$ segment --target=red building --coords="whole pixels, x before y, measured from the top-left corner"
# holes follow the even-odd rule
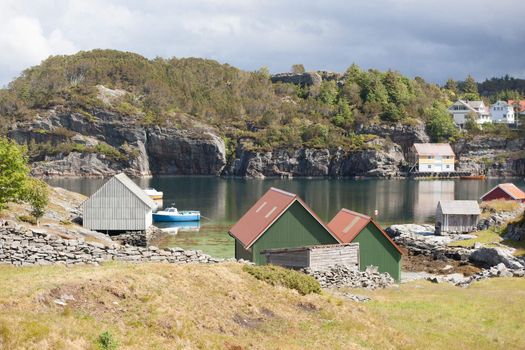
[[[504,183],[498,185],[482,196],[481,199],[482,201],[501,200],[512,200],[519,201],[525,203],[525,192],[520,189],[512,183]]]

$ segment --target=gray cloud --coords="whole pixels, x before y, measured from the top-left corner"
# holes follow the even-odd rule
[[[321,69],[343,71],[354,62],[365,68],[394,69],[411,76],[419,75],[430,81],[441,82],[450,77],[461,79],[470,73],[479,80],[508,73],[521,78],[525,78],[525,28],[522,23],[525,2],[518,0],[438,1],[430,0],[306,1],[202,0],[191,1],[85,0],[28,1],[5,0],[0,3],[0,83],[5,84],[27,67],[38,63],[50,55],[71,53],[96,48],[111,48],[136,52],[147,57],[203,57],[215,59],[250,71],[266,65],[273,72],[287,71],[293,63],[303,63],[309,69]]]

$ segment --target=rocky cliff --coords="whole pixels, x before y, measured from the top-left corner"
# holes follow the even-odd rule
[[[394,177],[400,175],[400,167],[406,162],[400,146],[382,139],[377,139],[367,143],[364,150],[346,152],[340,149],[313,149],[303,148],[295,150],[278,149],[266,152],[258,152],[247,150],[241,145],[237,150],[231,166],[225,169],[224,175],[243,176],[259,178],[270,177],[297,177],[301,176],[312,177],[320,177],[324,176],[337,177]]]
[[[15,125],[9,132],[9,137],[21,144],[28,144],[32,156],[33,176],[109,176],[122,171],[134,176],[162,175],[166,174],[187,175],[220,175],[226,163],[226,155],[224,141],[211,130],[181,130],[174,128],[151,127],[137,124],[123,116],[102,110],[94,111],[93,115],[88,116],[78,113],[56,110],[48,111],[47,117],[38,117],[34,122]]]
[[[169,175],[219,175],[260,178],[269,177],[395,177],[403,175],[409,150],[413,142],[430,142],[423,125],[372,125],[359,127],[356,133],[376,136],[357,150],[298,148],[294,149],[278,148],[267,151],[254,150],[240,139],[235,149],[228,157],[224,141],[214,129],[202,127],[185,129],[144,125],[137,123],[131,118],[102,109],[93,110],[91,114],[75,112],[57,107],[47,111],[32,122],[18,123],[10,128],[8,135],[19,143],[28,145],[31,157],[33,175],[41,177],[107,177],[123,171],[132,176]],[[475,137],[470,139],[460,139],[453,146],[459,161],[458,170],[495,176],[525,176],[525,139],[509,140],[493,137]]]
[[[457,142],[453,144],[453,148],[459,161],[459,165],[458,170],[472,172],[478,174],[485,174],[489,176],[525,176],[525,138],[509,140],[501,137],[487,136],[477,136],[469,139],[461,139]]]

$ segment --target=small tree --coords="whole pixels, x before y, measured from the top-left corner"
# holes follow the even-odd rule
[[[478,94],[478,88],[477,83],[473,77],[469,74],[466,79],[463,86],[463,92],[467,93]]]
[[[28,161],[25,148],[20,146],[13,141],[0,137],[0,210],[4,209],[6,204],[11,201],[16,201],[22,199],[24,192],[29,171],[27,164]]]
[[[445,141],[457,135],[458,130],[451,115],[449,113],[445,106],[435,103],[431,108],[425,111],[425,113],[427,116],[426,129],[433,142]]]
[[[36,218],[38,226],[40,218],[44,215],[47,206],[49,202],[49,189],[47,184],[41,180],[32,178],[29,178],[26,182],[26,187],[24,191],[24,200],[28,202],[32,207],[31,214]]]
[[[292,73],[299,74],[305,73],[305,69],[303,64],[294,64],[291,69]]]
[[[481,128],[479,124],[477,123],[476,119],[477,117],[475,113],[471,112],[469,112],[466,117],[465,120],[464,128],[468,131],[471,132],[477,132],[481,130]]]

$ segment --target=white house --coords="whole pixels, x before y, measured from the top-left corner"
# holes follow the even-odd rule
[[[495,103],[491,105],[490,110],[492,120],[494,123],[498,123],[515,124],[515,116],[514,107],[506,102],[500,100]]]
[[[415,168],[417,168],[418,172],[454,172],[455,155],[449,143],[414,143],[409,154],[409,160],[413,163]]]
[[[466,121],[468,115],[472,115],[475,119],[476,123],[480,125],[487,123],[491,123],[490,113],[488,109],[485,105],[483,101],[476,101],[458,100],[452,105],[448,108],[449,113],[452,115],[455,122],[459,127],[463,128]]]
[[[147,229],[152,223],[152,211],[156,208],[156,204],[146,193],[122,172],[109,180],[88,199],[82,203],[81,207],[83,212],[83,226],[88,229],[105,232],[110,231],[142,231]]]

